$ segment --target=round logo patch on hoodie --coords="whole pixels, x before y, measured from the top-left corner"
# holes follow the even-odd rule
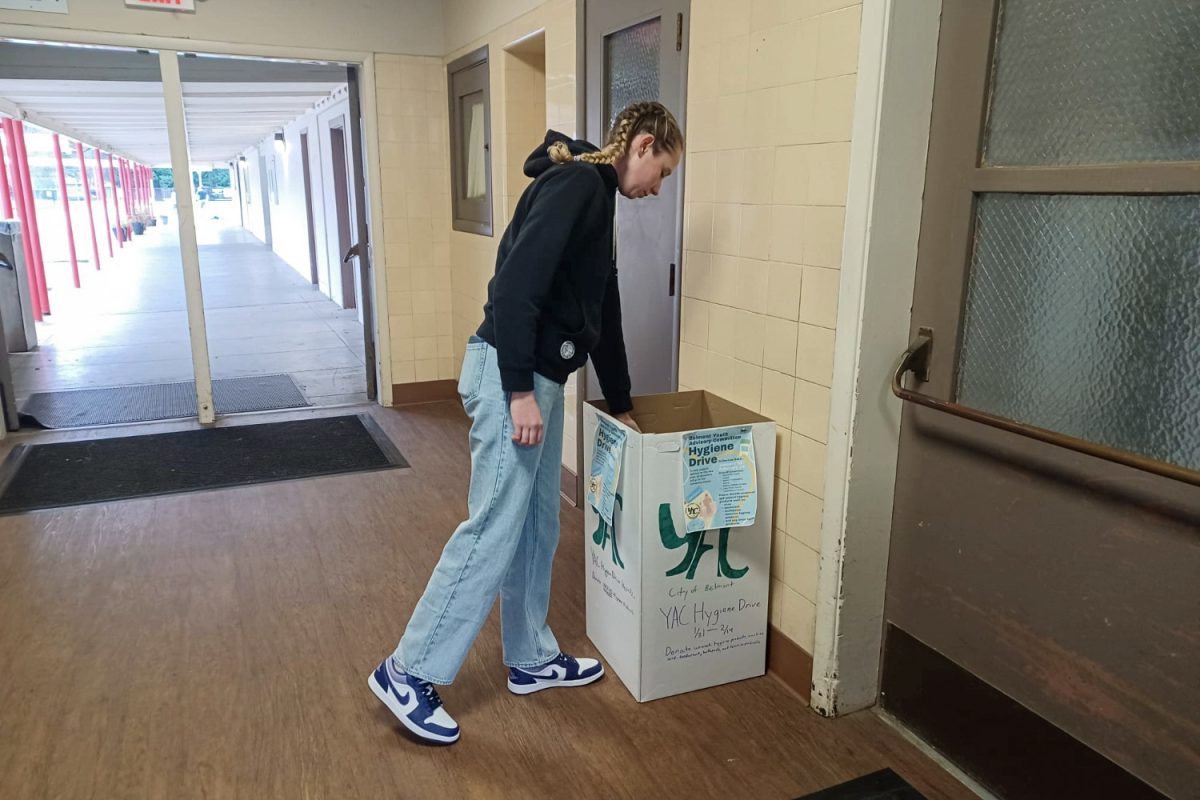
[[[560,354],[563,360],[570,360],[576,355],[576,348],[573,342],[569,341],[564,341],[560,348]]]

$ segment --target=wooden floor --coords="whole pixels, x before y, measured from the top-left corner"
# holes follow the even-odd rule
[[[442,750],[410,742],[366,687],[367,675],[393,648],[444,542],[464,512],[468,462],[466,420],[453,404],[438,404],[401,411],[370,410],[412,464],[412,468],[110,504],[0,518],[0,797],[7,798],[583,798],[792,798],[881,768],[892,767],[932,799],[974,797],[871,712],[830,721],[820,718],[771,676],[640,705],[612,675],[592,687],[515,698],[506,691],[496,616],[491,617],[456,684],[441,693],[464,729],[461,743]],[[551,621],[565,650],[593,654],[584,632],[582,524],[579,512],[563,506],[564,533],[556,567]],[[0,455],[30,436],[24,435],[0,442]],[[95,435],[68,431],[53,438]]]
[[[177,228],[173,220],[133,239],[111,262],[102,243],[102,269],[97,272],[91,262],[91,246],[79,247],[82,288],[74,288],[69,261],[48,259],[47,268],[52,314],[38,325],[39,349],[10,356],[18,402],[37,392],[192,380],[193,373]],[[291,374],[311,404],[332,405],[366,401],[363,329],[354,310],[343,310],[238,224],[236,203],[208,202],[197,221],[211,368],[215,379],[278,373]]]

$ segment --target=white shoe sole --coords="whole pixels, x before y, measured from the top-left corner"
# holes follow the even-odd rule
[[[509,691],[517,695],[529,695],[547,689],[559,687],[577,687],[594,683],[605,675],[603,668],[598,674],[587,678],[571,680],[572,681],[563,680],[540,682],[531,685],[515,684],[509,679],[508,686]]]
[[[460,734],[448,737],[426,731],[408,718],[394,696],[380,685],[372,672],[368,679],[368,685],[377,698],[387,707],[406,729],[422,740],[443,744],[452,744],[459,740]]]

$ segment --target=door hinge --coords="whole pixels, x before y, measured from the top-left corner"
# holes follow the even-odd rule
[[[675,297],[676,277],[676,264],[671,262],[669,273],[669,297]]]
[[[682,52],[683,36],[683,12],[677,13],[676,26],[676,52]]]

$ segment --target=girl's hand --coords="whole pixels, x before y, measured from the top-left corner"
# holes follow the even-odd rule
[[[535,392],[513,392],[510,401],[510,411],[514,429],[512,439],[517,445],[525,447],[532,447],[542,443],[544,436],[544,423],[534,393]]]
[[[634,420],[629,412],[620,414],[615,417],[618,421],[640,434],[641,432],[640,428]]]

